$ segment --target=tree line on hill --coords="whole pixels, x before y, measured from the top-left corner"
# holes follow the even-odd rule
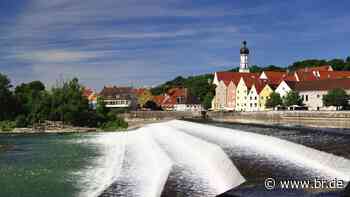
[[[203,74],[205,75],[190,76],[186,78],[186,77],[179,76],[172,80],[166,82],[162,84],[151,89],[152,95],[158,95],[166,93],[170,88],[180,86],[188,88],[193,96],[196,96],[200,101],[205,109],[209,109],[211,106],[211,102],[215,94],[215,86],[211,83],[207,83],[213,81],[213,74]],[[282,67],[274,65],[269,65],[264,67],[253,65],[250,68],[250,72],[259,73],[263,71],[294,71],[301,68],[312,67],[326,65],[331,65],[334,70],[345,71],[350,71],[350,56],[345,59],[333,59],[329,60],[317,59],[308,59],[300,61],[295,62],[287,67]],[[235,68],[227,71],[237,72],[239,71],[239,67]]]
[[[79,82],[77,78],[68,81],[64,81],[56,84],[56,86],[49,90],[46,90],[45,86],[41,81],[36,81],[21,84],[14,88],[12,86],[8,77],[0,73],[0,130],[10,130],[14,127],[39,127],[45,123],[45,121],[61,121],[63,126],[65,124],[75,126],[94,127],[98,127],[106,130],[110,130],[127,127],[127,123],[108,110],[105,106],[103,100],[98,102],[96,110],[91,110],[87,98],[83,96],[84,87]]]

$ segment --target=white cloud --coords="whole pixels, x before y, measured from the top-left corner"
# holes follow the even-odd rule
[[[39,51],[27,52],[19,54],[17,54],[17,58],[21,58],[20,59],[32,61],[38,63],[52,63],[69,62],[84,61],[90,59],[99,57],[101,54],[97,52],[87,52],[75,51],[55,50],[50,50],[46,51]]]

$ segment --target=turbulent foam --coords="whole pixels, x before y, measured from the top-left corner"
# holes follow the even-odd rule
[[[162,191],[164,186],[166,182],[171,169],[172,163],[171,159],[168,156],[158,145],[152,138],[149,133],[144,131],[144,129],[140,129],[133,132],[129,132],[127,139],[126,149],[128,154],[126,159],[124,160],[128,160],[128,166],[126,166],[127,170],[127,174],[120,178],[128,179],[127,182],[132,183],[132,187],[129,191],[135,197],[154,197],[161,196]]]
[[[152,132],[152,135],[166,151],[175,163],[188,169],[191,173],[184,175],[188,179],[201,179],[201,187],[207,187],[204,189],[209,190],[206,196],[215,196],[235,187],[246,181],[244,179],[228,157],[220,147],[214,144],[202,140],[167,126],[167,122],[161,124],[156,124],[146,127],[144,131]]]
[[[243,131],[235,130],[188,122],[175,120],[167,123],[167,125],[192,135],[220,145],[224,147],[230,147],[234,149],[236,147],[244,148],[245,150],[279,158],[279,159],[294,163],[305,168],[310,169],[319,175],[327,178],[348,181],[350,180],[350,160],[301,145],[277,138]]]
[[[198,189],[204,191],[205,196],[215,196],[241,184],[245,180],[223,150],[229,148],[232,152],[238,149],[272,158],[293,163],[323,177],[350,181],[350,161],[346,159],[284,140],[273,137],[241,131],[182,121],[172,121],[163,123],[152,124],[131,132],[121,133],[106,133],[98,135],[96,139],[85,143],[95,144],[101,155],[95,160],[91,166],[80,173],[81,179],[80,184],[82,191],[79,196],[90,197],[98,196],[113,184],[122,183],[123,190],[118,190],[122,196],[151,197],[160,197],[163,189],[173,169],[181,174],[175,177],[181,181],[190,179],[189,183],[194,184],[189,186],[194,190]],[[180,168],[171,168],[175,166]]]
[[[89,167],[82,172],[79,173],[81,177],[79,185],[82,187],[79,196],[84,197],[94,197],[98,196],[110,185],[118,178],[122,169],[122,164],[124,159],[125,141],[126,134],[122,133],[110,133],[106,134],[100,135],[92,141],[84,143],[92,143],[98,147],[98,151],[101,155],[98,156]]]

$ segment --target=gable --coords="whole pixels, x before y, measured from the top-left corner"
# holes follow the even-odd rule
[[[262,79],[266,80],[267,79],[268,79],[265,73],[265,71],[263,71],[260,76],[259,78]]]

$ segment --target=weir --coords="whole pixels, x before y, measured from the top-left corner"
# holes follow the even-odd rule
[[[89,167],[78,173],[81,178],[80,179],[79,184],[81,188],[81,192],[79,194],[80,197],[94,197],[98,196],[115,181],[116,181],[120,174],[122,170],[122,166],[125,154],[125,150],[126,134],[122,133],[107,133],[102,135],[99,135],[95,138],[82,142],[83,143],[87,143],[95,145],[98,149],[99,154],[102,154],[97,157]]]
[[[266,155],[270,157],[278,158],[280,160],[289,162],[306,169],[310,170],[316,176],[326,178],[331,180],[335,179],[342,180],[349,182],[350,178],[350,160],[298,144],[277,138],[253,133],[236,130],[189,122],[183,121],[176,120],[165,123],[174,128],[216,144],[220,145],[222,147],[228,147],[234,150],[236,148],[244,149],[248,152],[255,152],[262,155]]]
[[[173,191],[168,184],[170,182],[181,185],[176,191],[182,192],[182,187],[188,190],[185,196],[216,196],[242,184],[245,180],[228,156],[238,156],[232,153],[244,150],[241,154],[245,154],[255,157],[266,157],[287,166],[294,165],[301,169],[302,173],[306,172],[312,175],[307,178],[314,177],[343,180],[349,183],[350,177],[350,160],[301,145],[277,138],[248,132],[177,120],[163,123],[151,124],[137,130],[124,133],[106,133],[97,135],[97,138],[84,143],[95,144],[101,154],[90,167],[80,172],[81,180],[79,184],[83,190],[79,196],[90,197],[128,196],[145,197],[160,197],[163,193],[164,188]]]
[[[136,131],[131,132],[130,131],[126,137],[127,141],[126,146],[126,156],[124,160],[123,170],[122,173],[115,182],[117,184],[122,182],[124,184],[124,188],[117,187],[115,192],[112,188],[112,194],[120,193],[122,197],[122,194],[128,194],[135,197],[156,197],[161,195],[164,186],[168,178],[172,165],[172,161],[168,156],[149,135],[149,132],[144,132],[143,128]]]
[[[160,123],[151,125],[144,128],[146,132],[151,132],[156,141],[162,146],[169,156],[176,164],[181,166],[190,171],[191,172],[183,175],[188,179],[200,179],[201,185],[199,185],[209,191],[204,195],[209,196],[215,196],[235,187],[239,185],[245,181],[237,169],[232,162],[220,147],[214,144],[202,140],[167,126],[167,123]]]

